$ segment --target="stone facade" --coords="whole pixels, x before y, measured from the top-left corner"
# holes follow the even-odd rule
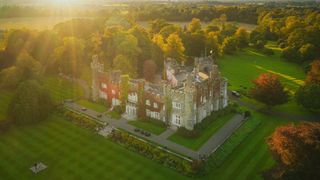
[[[129,119],[133,119],[142,118],[142,115],[165,122],[172,128],[183,127],[191,131],[197,123],[199,123],[213,112],[224,108],[228,105],[227,86],[227,79],[221,76],[216,65],[210,57],[201,58],[195,58],[195,62],[193,67],[186,67],[173,60],[166,60],[164,64],[164,69],[165,79],[155,83],[147,82],[143,79],[130,79],[127,100],[125,105],[126,107],[125,117]],[[95,102],[99,99],[104,99],[108,101],[114,106],[119,105],[119,96],[120,92],[119,88],[121,72],[117,71],[103,72],[103,64],[98,63],[98,58],[94,55],[91,65],[93,75],[92,84],[92,98]]]

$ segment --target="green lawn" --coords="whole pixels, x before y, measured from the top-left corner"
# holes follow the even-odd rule
[[[200,179],[215,179],[224,180],[233,179],[236,177],[237,180],[254,179],[262,179],[261,172],[269,168],[274,165],[274,161],[269,151],[266,143],[267,137],[269,137],[276,127],[289,123],[289,121],[273,117],[262,115],[264,114],[253,112],[253,118],[259,118],[262,122],[253,133],[248,136],[240,145],[236,147],[229,157],[224,162],[219,168],[215,169],[208,175]]]
[[[7,132],[0,135],[0,169],[1,179],[95,179],[166,179],[169,177],[173,179],[185,179],[187,178],[172,170],[154,162],[142,156],[128,150],[96,134],[82,128],[78,127],[56,115],[54,115],[47,121],[25,127],[13,127]],[[36,162],[44,162],[48,167],[48,169],[36,175],[32,174],[29,168]]]
[[[104,105],[97,103],[92,102],[87,100],[81,99],[82,100],[78,100],[77,103],[89,109],[91,109],[98,112],[105,112],[107,111],[107,107]]]
[[[166,130],[166,127],[163,127],[159,125],[157,125],[153,123],[145,121],[135,120],[137,121],[129,121],[128,123],[136,127],[152,133],[158,135],[162,133]]]
[[[7,109],[10,101],[13,96],[14,93],[12,92],[6,91],[2,91],[1,89],[0,94],[0,121],[4,120],[6,117]]]
[[[44,81],[44,86],[49,92],[54,101],[54,102],[59,103],[63,101],[65,99],[72,99],[81,97],[83,94],[83,92],[81,88],[78,84],[74,83],[71,82],[58,77],[47,77]]]
[[[208,127],[207,127],[202,131],[199,137],[195,138],[188,138],[180,135],[176,133],[169,137],[169,141],[170,140],[177,143],[189,148],[196,150],[200,148],[207,140],[230,120],[234,115],[235,114],[229,114],[224,116],[216,118]]]
[[[252,87],[252,80],[253,80],[263,73],[269,72],[277,74],[285,85],[285,87],[289,90],[292,97],[290,101],[286,104],[276,107],[280,111],[298,115],[306,115],[311,113],[296,104],[293,96],[298,87],[304,83],[305,74],[300,66],[296,64],[288,62],[281,58],[279,51],[272,43],[269,43],[267,47],[275,50],[275,55],[271,56],[267,56],[256,51],[252,49],[247,49],[243,51],[233,55],[226,55],[218,59],[219,68],[223,76],[227,78],[230,84],[229,89],[235,90],[239,90],[243,86],[248,88]]]

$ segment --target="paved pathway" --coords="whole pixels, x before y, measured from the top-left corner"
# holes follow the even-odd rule
[[[221,128],[220,128],[218,132],[217,132],[199,149],[199,153],[202,154],[209,155],[213,152],[231,136],[234,131],[239,127],[240,127],[245,120],[242,115],[238,114],[236,115]]]
[[[100,119],[101,121],[109,123],[109,126],[125,130],[139,137],[142,137],[156,143],[173,151],[177,153],[182,154],[193,159],[199,159],[199,154],[205,155],[209,155],[217,149],[234,131],[236,129],[242,124],[243,120],[242,116],[238,115],[234,116],[231,120],[216,133],[197,151],[192,150],[183,146],[166,139],[171,135],[176,132],[172,129],[168,129],[160,135],[156,135],[151,133],[151,137],[147,137],[133,130],[137,127],[131,125],[127,123],[128,121],[124,119],[115,120],[103,115]],[[68,102],[64,104],[66,107],[78,112],[88,115],[88,116],[96,118],[99,113],[90,109],[83,111],[80,109],[83,107],[77,104]]]

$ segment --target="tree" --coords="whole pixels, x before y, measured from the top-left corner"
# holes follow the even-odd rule
[[[318,52],[318,51],[314,45],[309,43],[304,45],[303,45],[299,50],[301,60],[304,61],[308,61],[312,60],[317,57],[319,53]]]
[[[157,34],[158,33],[159,33],[162,28],[168,25],[170,25],[163,19],[157,19],[151,22],[151,33]]]
[[[178,34],[174,33],[175,34],[170,34],[166,41],[167,41],[165,48],[165,53],[166,57],[169,57],[180,61],[184,61],[185,60],[184,56],[183,52],[184,54],[185,49],[181,39]]]
[[[200,30],[201,30],[202,26],[201,28],[201,23],[200,19],[195,18],[194,17],[188,25],[188,31],[192,33],[196,32]]]
[[[121,105],[122,109],[125,109],[125,107],[128,95],[129,87],[129,75],[121,75],[120,90],[121,94],[120,92],[120,97]]]
[[[53,109],[53,104],[49,95],[45,89],[41,87],[39,83],[34,80],[27,80],[20,84],[15,95],[14,96],[11,101],[8,108],[8,119],[9,119],[22,124],[28,124],[28,123],[40,121],[45,119],[49,116]]]
[[[213,32],[211,32],[207,35],[206,40],[206,46],[208,49],[208,50],[212,52],[211,54],[214,58],[218,57],[220,50],[218,40],[217,34]]]
[[[288,125],[277,128],[268,140],[268,144],[270,149],[276,160],[277,164],[271,171],[271,177],[269,178],[276,179],[315,179],[315,177],[320,177],[320,123],[310,123],[304,122],[297,125]]]
[[[2,88],[11,89],[15,89],[22,80],[22,73],[20,69],[15,66],[13,66],[2,70],[0,73],[0,87]]]
[[[273,106],[283,104],[289,101],[289,96],[288,92],[284,89],[284,87],[281,83],[278,76],[273,74],[267,73],[264,74],[261,74],[258,78],[253,81],[254,85],[254,86],[251,90],[251,95],[252,95],[254,99],[267,105],[268,106]]]
[[[307,109],[314,111],[316,110],[320,110],[320,84],[312,83],[311,83],[303,86],[298,89],[295,95],[297,103],[301,105]]]
[[[226,37],[223,42],[221,48],[222,54],[233,54],[236,50],[237,52],[237,43],[238,43],[236,38],[233,36],[231,37]]]
[[[14,65],[8,68],[4,69],[0,72],[0,83],[1,87],[11,89],[17,88],[20,82],[30,79],[37,79],[40,77],[41,71],[41,66],[39,62],[37,61],[26,52],[24,51],[18,56],[17,60]]]
[[[147,60],[144,62],[143,69],[143,74],[145,79],[152,82],[153,81],[157,70],[157,66],[155,62],[152,60]]]
[[[137,75],[135,68],[133,67],[132,62],[127,56],[123,55],[119,54],[121,55],[116,56],[113,60],[113,69],[117,70],[121,70],[122,73],[128,74],[132,77],[136,77],[136,73]]]
[[[22,80],[32,79],[37,78],[40,76],[42,70],[41,69],[41,64],[33,58],[30,54],[26,52],[22,52],[18,57],[15,66],[20,69],[22,78]]]
[[[160,34],[166,39],[167,38],[172,34],[176,33],[177,34],[181,34],[182,30],[180,26],[171,24],[169,25],[168,25],[162,28],[159,33]]]
[[[312,62],[310,71],[308,72],[306,80],[306,83],[313,83],[320,84],[320,60],[316,60]]]
[[[199,57],[199,56],[203,55],[203,53],[205,49],[205,39],[206,39],[205,35],[203,31],[197,31],[193,33],[191,33],[187,32],[183,37],[183,43],[186,50],[186,55],[191,56]]]
[[[138,40],[134,35],[124,32],[119,32],[117,33],[116,33],[113,39],[114,41],[113,45],[114,43],[116,50],[116,52],[119,56],[119,54],[125,55],[129,57],[134,58],[141,52],[141,50],[138,46]]]
[[[249,33],[243,28],[238,28],[235,34],[236,39],[237,37],[238,43],[238,48],[241,49],[242,49],[248,46],[249,40]]]
[[[84,64],[84,59],[85,51],[84,53],[85,48],[84,41],[75,37],[68,37],[63,39],[63,44],[55,49],[54,55],[55,63],[55,68],[60,70],[62,73],[73,76],[78,77],[80,74],[80,66],[83,62]]]

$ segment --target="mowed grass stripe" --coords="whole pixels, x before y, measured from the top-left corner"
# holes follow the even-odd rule
[[[262,179],[260,172],[272,166],[274,162],[266,144],[266,139],[273,131],[277,126],[288,123],[288,121],[271,117],[258,113],[253,113],[253,118],[259,118],[262,122],[257,129],[252,132],[232,153],[226,160],[218,169],[214,169],[210,174],[200,179],[217,179],[222,180],[233,179],[237,176],[237,179]]]
[[[10,101],[14,94],[14,92],[12,92],[4,91],[0,90],[0,121],[4,120],[6,117],[7,110],[9,105]]]
[[[176,179],[185,179],[187,178],[142,156],[128,150],[104,138],[86,130],[78,127],[58,116],[54,116],[49,119],[36,125],[14,128],[1,136],[0,141],[1,152],[0,157],[0,173],[2,178],[7,179],[100,179],[165,179],[169,177]],[[41,173],[34,176],[28,168],[36,161],[41,161],[48,165],[48,169]]]

